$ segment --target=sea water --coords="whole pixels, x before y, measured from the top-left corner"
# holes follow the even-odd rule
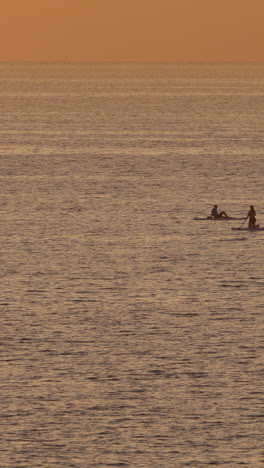
[[[264,295],[264,233],[231,231],[231,227],[239,227],[244,220],[218,222],[194,221],[195,216],[207,217],[214,203],[231,216],[246,217],[251,203],[256,207],[257,221],[264,224],[263,176],[264,172],[264,64],[0,64],[0,165],[1,218],[0,231],[1,287],[0,298],[1,320],[1,366],[0,401],[1,427],[0,468],[97,468],[118,467],[141,468],[201,468],[212,466],[263,468],[264,464],[263,407]]]

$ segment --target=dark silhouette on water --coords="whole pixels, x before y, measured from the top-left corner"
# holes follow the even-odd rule
[[[218,213],[218,205],[214,205],[213,209],[211,211],[211,216],[208,216],[209,220],[211,218],[229,218],[229,217],[225,211],[220,211],[222,212]]]
[[[250,219],[249,220],[248,228],[251,229],[255,229],[259,228],[259,224],[256,225],[256,212],[253,205],[251,205],[246,219]]]

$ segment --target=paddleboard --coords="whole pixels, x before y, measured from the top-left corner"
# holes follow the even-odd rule
[[[232,227],[231,230],[238,231],[248,231],[253,232],[264,231],[264,227],[257,228],[253,229],[247,228]]]
[[[200,217],[196,217],[192,219],[202,221],[202,220],[211,221],[222,221],[239,220],[243,220],[247,218],[243,217],[238,217],[218,218],[212,218],[208,217],[204,218]]]

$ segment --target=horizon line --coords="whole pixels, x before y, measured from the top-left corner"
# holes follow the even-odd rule
[[[74,60],[64,59],[62,60],[0,60],[0,64],[64,64],[264,64],[264,60],[200,60],[125,60]]]

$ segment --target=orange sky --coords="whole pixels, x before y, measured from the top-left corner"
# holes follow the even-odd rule
[[[0,0],[0,61],[55,61],[59,60],[80,61],[264,61],[264,0]]]

